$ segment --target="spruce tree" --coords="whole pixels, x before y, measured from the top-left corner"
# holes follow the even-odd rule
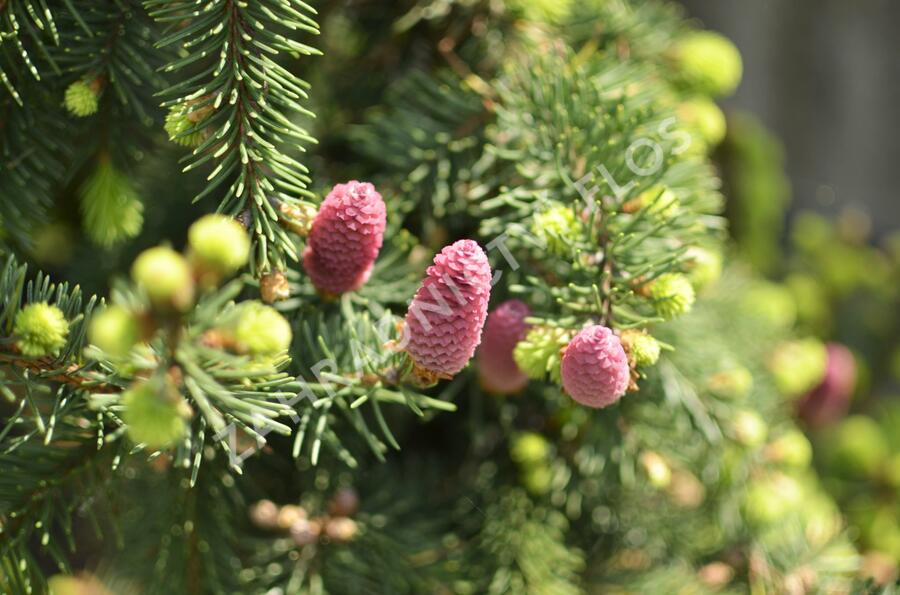
[[[358,3],[290,0],[0,0],[0,250],[0,586],[7,593],[504,593],[849,592],[858,562],[833,503],[821,488],[768,363],[790,331],[753,298],[757,281],[732,262],[719,179],[708,155],[724,135],[724,118],[713,100],[732,91],[741,77],[741,58],[730,42],[686,19],[676,4],[654,0],[414,0]]]

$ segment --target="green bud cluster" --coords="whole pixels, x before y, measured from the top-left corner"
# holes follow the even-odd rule
[[[188,411],[187,405],[167,380],[152,379],[147,381],[138,381],[122,395],[121,403],[124,408],[122,419],[126,425],[128,435],[134,442],[155,450],[170,447],[180,440],[186,432],[185,415]]]
[[[239,351],[248,353],[255,356],[272,356],[285,352],[290,346],[292,339],[292,331],[289,323],[277,310],[258,301],[247,301],[237,305],[237,313],[233,327],[233,336]]]
[[[521,482],[528,491],[536,495],[546,494],[549,490],[552,482],[552,470],[549,464],[549,459],[551,448],[549,443],[544,436],[535,432],[522,432],[515,437],[510,446],[510,456],[519,468]]]
[[[717,250],[711,250],[700,247],[692,247],[686,253],[688,270],[687,275],[693,286],[698,290],[713,284],[720,279],[723,271],[723,257],[721,252]]]
[[[113,357],[122,357],[128,354],[131,349],[141,340],[141,333],[139,324],[133,313],[121,306],[114,305],[108,307],[94,317],[89,328],[89,341],[96,346],[106,354]]]
[[[74,82],[66,89],[64,99],[64,105],[71,114],[77,117],[86,117],[92,115],[98,111],[99,103],[99,95],[90,84],[82,80]]]
[[[783,329],[791,327],[795,322],[797,314],[796,302],[788,289],[778,284],[766,281],[756,281],[745,293],[741,299],[741,307],[748,315],[758,318],[776,328]]]
[[[876,421],[864,415],[853,415],[843,420],[840,425],[831,432],[826,443],[826,455],[836,470],[846,477],[857,478],[874,477],[878,475],[889,458],[890,447],[882,429]]]
[[[766,448],[766,454],[768,459],[776,463],[791,467],[802,468],[808,467],[812,459],[812,446],[806,436],[799,430],[793,429],[786,432],[769,444]]]
[[[730,399],[742,399],[746,397],[752,389],[753,385],[753,375],[749,370],[743,367],[737,367],[715,373],[707,379],[707,386],[714,393],[719,396]]]
[[[572,0],[507,0],[507,4],[511,10],[520,14],[526,19],[534,22],[551,24],[562,22],[569,14],[572,4]]]
[[[645,451],[640,455],[639,462],[652,486],[659,489],[663,489],[669,486],[672,480],[672,471],[670,466],[662,456],[655,452],[651,451]]]
[[[625,330],[620,335],[620,339],[622,344],[634,365],[640,367],[651,366],[657,363],[660,355],[661,349],[659,342],[650,335],[645,332],[634,330]]]
[[[531,231],[534,235],[544,241],[550,253],[559,255],[565,253],[569,244],[580,235],[581,226],[571,207],[554,202],[550,207],[534,215]]]
[[[571,338],[567,330],[553,327],[537,327],[530,330],[524,339],[517,344],[513,353],[514,360],[519,368],[531,379],[542,380],[546,378],[548,374],[553,382],[561,383],[560,367],[561,359],[560,352],[568,343]]]
[[[787,475],[778,473],[760,479],[752,480],[748,487],[744,497],[743,508],[745,516],[750,523],[757,526],[770,525],[782,519],[789,514],[798,510],[803,502],[803,488],[797,480]]]
[[[13,333],[16,338],[16,346],[23,355],[30,357],[56,356],[66,343],[69,331],[69,325],[64,314],[58,307],[45,303],[32,303],[22,308],[15,316],[13,328]]]
[[[191,268],[188,262],[182,255],[168,247],[160,246],[143,251],[132,264],[132,277],[136,284],[144,290],[154,305],[166,309],[187,310],[194,302],[194,283]]]
[[[677,108],[676,112],[688,132],[692,133],[692,149],[696,145],[699,151],[704,152],[716,147],[725,138],[727,127],[725,115],[716,103],[707,97],[703,96],[696,96],[681,103]]]
[[[743,410],[736,413],[731,426],[732,434],[735,440],[740,444],[749,448],[755,448],[761,446],[766,440],[768,433],[768,427],[766,423],[759,414],[750,410]]]
[[[172,142],[186,147],[193,148],[200,146],[209,136],[209,131],[201,125],[211,114],[213,110],[206,108],[192,110],[188,107],[183,105],[176,105],[171,107],[165,119],[164,129]]]
[[[237,270],[246,265],[249,259],[250,245],[249,235],[241,224],[234,219],[216,214],[211,214],[201,218],[190,227],[188,234],[190,260],[208,285],[215,285],[224,277],[234,274]]]
[[[769,361],[769,367],[776,385],[783,394],[792,397],[801,395],[815,387],[823,378],[827,362],[827,351],[825,345],[819,340],[812,338],[785,342],[776,347]]]
[[[685,275],[677,273],[665,273],[651,283],[649,287],[649,294],[656,312],[660,316],[667,321],[690,311],[695,300],[695,290]]]
[[[695,31],[683,36],[676,44],[673,54],[676,69],[684,86],[693,91],[712,96],[721,96],[731,94],[737,87],[742,77],[743,67],[740,53],[731,41],[720,34],[710,31]]]
[[[541,434],[534,432],[522,432],[515,437],[510,447],[510,454],[513,460],[517,463],[524,466],[536,464],[546,460],[550,450],[550,446],[547,440]]]

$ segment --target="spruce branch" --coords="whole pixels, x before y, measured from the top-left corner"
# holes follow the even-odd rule
[[[41,69],[45,66],[57,75],[61,71],[50,55],[49,46],[57,46],[60,42],[60,37],[53,13],[44,1],[24,0],[4,0],[0,5],[0,74],[0,82],[15,103],[24,106],[25,102],[16,87],[27,75],[38,81],[41,81]],[[77,15],[70,1],[66,0],[63,4],[63,11],[71,10],[73,15]]]
[[[16,354],[0,353],[0,361],[4,364],[20,370],[27,370],[33,373],[25,377],[20,377],[19,381],[24,383],[37,380],[63,384],[67,385],[74,389],[79,389],[97,393],[119,392],[120,387],[113,386],[97,380],[91,373],[86,371],[77,364],[72,364],[60,371],[59,364],[50,358],[30,359],[23,358]]]
[[[215,165],[206,188],[194,200],[200,199],[218,189],[225,188],[218,211],[236,217],[246,211],[254,245],[250,268],[260,274],[273,270],[284,270],[286,258],[298,259],[293,240],[277,224],[283,218],[279,204],[299,206],[301,196],[310,197],[308,170],[292,154],[314,140],[296,119],[314,115],[301,104],[307,97],[308,84],[278,62],[280,55],[317,55],[317,50],[292,38],[301,33],[318,34],[318,26],[308,14],[316,13],[311,7],[297,0],[266,0],[259,2],[224,0],[203,4],[197,2],[149,0],[144,4],[152,16],[168,27],[168,33],[157,43],[158,47],[179,47],[186,55],[168,63],[165,72],[184,73],[184,78],[165,91],[167,106],[183,107],[190,102],[192,110],[211,108],[213,113],[194,129],[207,128],[210,135],[188,156],[186,169],[193,169],[208,161]]]
[[[37,406],[30,415],[13,415],[0,433],[0,465],[5,470],[0,483],[0,558],[7,570],[0,582],[8,588],[18,585],[16,592],[29,592],[45,582],[32,547],[32,536],[37,534],[40,547],[61,569],[69,569],[69,558],[76,550],[73,521],[76,514],[86,514],[99,532],[101,525],[92,509],[84,504],[101,495],[102,488],[111,469],[115,467],[115,457],[122,454],[117,444],[104,443],[102,429],[93,413],[86,410],[78,392],[66,387],[45,395],[34,394],[30,397]],[[27,561],[19,565],[14,562]]]
[[[152,44],[159,34],[155,25],[147,16],[140,2],[136,0],[115,0],[107,5],[87,5],[77,15],[88,28],[89,34],[79,29],[71,16],[60,20],[63,27],[60,46],[53,54],[68,80],[87,85],[100,103],[107,102],[106,111],[115,106],[115,111],[122,110],[122,120],[135,119],[144,127],[149,127],[154,121],[154,107],[150,103],[152,94],[161,91],[165,86],[165,81],[157,71],[168,56],[167,52],[156,50]]]
[[[598,56],[581,64],[555,50],[526,69],[516,70],[500,81],[500,96],[497,103],[498,125],[491,150],[504,158],[499,169],[521,182],[481,203],[483,235],[504,233],[526,253],[536,248],[543,256],[547,248],[559,256],[549,271],[528,277],[525,284],[512,286],[513,290],[546,292],[548,304],[560,306],[583,320],[587,316],[622,329],[660,321],[653,304],[641,298],[641,288],[667,273],[683,269],[687,246],[710,241],[720,233],[718,184],[708,165],[694,158],[681,156],[672,118],[660,105],[646,69]],[[547,228],[552,219],[535,216],[536,208],[556,213],[567,205],[575,215],[563,230]],[[652,166],[640,161],[636,147],[650,147]],[[538,324],[546,323],[540,313],[534,317]],[[547,193],[556,194],[553,201],[548,200]],[[693,225],[698,217],[704,226]]]
[[[213,457],[205,461],[208,472],[198,477],[189,490],[184,486],[191,481],[191,472],[181,468],[165,455],[148,463],[132,459],[126,463],[126,472],[118,475],[112,484],[122,500],[122,513],[119,517],[123,541],[128,547],[109,547],[107,553],[114,562],[113,575],[126,578],[131,584],[137,580],[148,592],[197,594],[208,593],[233,593],[241,591],[241,556],[247,548],[246,534],[238,529],[242,526],[243,498],[226,469],[227,461],[221,457]]]
[[[48,209],[53,203],[54,193],[67,173],[67,161],[72,155],[71,137],[65,119],[43,116],[56,110],[53,94],[44,85],[31,81],[27,81],[19,86],[19,93],[29,101],[21,107],[9,97],[0,97],[0,219],[8,236],[2,241],[27,247],[33,242],[31,232],[36,224],[43,221]]]
[[[7,359],[24,359],[19,352],[14,334],[14,321],[24,307],[31,304],[49,304],[60,310],[69,327],[65,341],[57,353],[28,358],[27,369],[40,370],[42,375],[52,376],[72,376],[69,382],[80,383],[87,380],[86,376],[81,378],[83,361],[81,353],[86,341],[86,325],[98,300],[93,296],[85,302],[79,287],[70,288],[68,283],[54,284],[49,277],[40,272],[32,279],[28,279],[28,265],[20,265],[12,255],[8,255],[0,271],[0,334],[3,338],[0,349]]]
[[[467,562],[477,569],[472,575],[487,578],[485,582],[477,586],[477,590],[492,593],[548,592],[573,595],[582,592],[579,575],[584,565],[583,553],[568,546],[564,540],[568,523],[561,513],[535,504],[520,489],[496,494],[496,499],[484,511],[472,510],[481,525],[468,552],[471,557]]]
[[[488,164],[478,161],[484,145],[484,128],[490,118],[482,99],[454,74],[442,70],[433,77],[417,70],[390,86],[386,98],[387,110],[369,116],[366,123],[355,128],[351,134],[355,146],[362,156],[378,166],[379,174],[387,184],[397,185],[395,193],[403,197],[425,197],[429,206],[423,209],[421,203],[407,199],[397,205],[402,214],[414,219],[409,224],[422,226],[425,237],[434,234],[437,229],[454,223],[478,194],[482,173]]]

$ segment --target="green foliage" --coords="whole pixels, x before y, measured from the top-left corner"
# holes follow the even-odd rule
[[[484,510],[484,524],[474,545],[473,558],[468,562],[476,567],[483,566],[479,574],[485,573],[488,578],[484,584],[476,584],[473,592],[496,594],[519,593],[543,593],[576,594],[581,592],[578,576],[585,564],[582,552],[567,547],[563,540],[568,523],[563,515],[553,510],[535,508],[523,492],[515,491],[501,495],[497,503]]]
[[[0,584],[6,591],[18,593],[40,591],[44,579],[30,540],[37,539],[42,555],[48,555],[62,569],[68,568],[69,557],[75,549],[73,522],[82,499],[98,496],[105,474],[110,470],[113,448],[103,448],[103,432],[95,413],[87,411],[83,399],[78,398],[78,388],[91,386],[89,375],[79,364],[81,351],[85,342],[85,324],[96,302],[93,297],[85,303],[77,288],[70,289],[67,284],[54,285],[42,273],[28,279],[27,268],[10,256],[6,258],[0,276],[0,325],[3,349],[0,353],[0,393],[3,397],[4,424],[0,431],[0,465],[5,470],[0,481],[0,569]],[[35,353],[26,358],[8,350],[14,339],[15,322],[35,312],[52,312],[51,322],[58,323],[59,313],[68,323],[68,334],[62,336],[62,344],[55,340],[53,353]],[[100,522],[91,510],[89,515],[100,531]]]
[[[73,548],[98,531],[106,546],[97,574],[115,592],[178,593],[492,593],[673,592],[679,589],[784,592],[814,567],[818,589],[842,590],[856,562],[804,455],[769,365],[774,345],[790,340],[788,326],[745,306],[752,279],[722,268],[724,223],[718,177],[704,153],[723,132],[717,107],[685,117],[682,73],[671,67],[676,42],[694,31],[675,5],[651,0],[546,3],[422,0],[402,5],[323,2],[313,8],[298,0],[228,1],[128,0],[80,5],[1,0],[2,70],[9,96],[0,100],[0,215],[6,243],[19,248],[50,211],[66,225],[74,191],[82,204],[86,235],[108,247],[102,259],[132,278],[114,280],[105,309],[92,318],[96,300],[27,270],[10,256],[0,274],[0,586],[13,593],[42,592],[45,571],[72,573]],[[529,303],[531,330],[512,355],[533,381],[516,397],[485,395],[468,371],[437,385],[417,378],[403,346],[403,315],[435,250],[461,236],[479,240],[495,266],[494,302],[514,296]],[[322,297],[298,265],[321,188],[349,178],[374,179],[389,211],[384,244],[366,285],[337,299]],[[604,324],[622,336],[630,355],[632,389],[618,404],[598,411],[577,406],[560,388],[559,359],[570,338],[586,324]],[[58,307],[69,333],[31,333],[32,355],[21,350],[29,309]],[[76,244],[65,278],[98,277],[96,251]],[[72,85],[83,95],[67,102],[86,114],[83,84],[97,101],[96,112],[74,119],[64,104]],[[773,487],[786,486],[808,506],[772,504]],[[271,500],[275,521],[261,524],[254,504]],[[188,230],[192,198],[205,211],[219,207]],[[336,494],[352,484],[359,504],[341,507]],[[322,21],[324,59],[306,41],[317,32]],[[173,155],[183,155],[184,176],[176,177]]]
[[[59,35],[53,13],[46,7],[45,3],[28,0],[9,0],[0,5],[0,44],[5,45],[0,64],[0,81],[15,102],[22,105],[22,96],[17,92],[16,85],[20,79],[29,76],[41,81],[41,74],[31,54],[36,53],[46,56],[48,46],[59,43]],[[59,67],[51,60],[49,65],[52,70],[58,73]],[[28,48],[29,42],[34,44],[34,48]]]
[[[479,158],[484,142],[484,128],[488,115],[481,99],[470,87],[451,72],[439,71],[433,75],[414,70],[408,75],[390,86],[386,94],[383,108],[368,115],[366,123],[354,129],[351,135],[354,150],[370,162],[379,176],[396,185],[398,196],[402,198],[397,205],[402,214],[425,220],[416,223],[422,225],[423,237],[445,233],[472,202],[483,198],[488,191],[482,179],[492,160],[489,155]]]
[[[22,108],[6,97],[0,97],[0,158],[0,220],[3,226],[3,233],[0,237],[0,241],[7,243],[16,242],[27,245],[30,239],[29,234],[35,223],[45,217],[52,202],[53,192],[67,172],[67,160],[72,156],[72,148],[66,141],[67,137],[65,121],[57,118],[43,118],[39,115],[45,110],[50,110],[53,102],[51,94],[39,86],[30,83],[22,86],[24,93],[27,88],[31,100],[27,108]]]
[[[156,43],[158,47],[178,49],[182,54],[168,63],[164,71],[182,76],[182,82],[166,89],[167,106],[182,106],[191,101],[191,110],[210,109],[214,112],[204,123],[212,131],[188,159],[187,170],[209,162],[215,164],[206,187],[195,201],[218,189],[222,193],[220,211],[235,217],[247,211],[254,240],[254,268],[262,271],[285,268],[285,257],[297,259],[293,241],[277,226],[280,216],[276,204],[298,205],[297,196],[310,196],[308,171],[294,156],[304,143],[314,142],[305,128],[297,123],[297,116],[313,116],[303,103],[307,96],[308,84],[278,62],[281,55],[315,55],[316,49],[295,39],[299,34],[318,34],[318,25],[308,14],[315,12],[303,2],[266,0],[252,4],[212,3],[199,12],[191,1],[149,0],[144,4],[154,19],[166,27],[166,35]]]
[[[50,52],[68,80],[77,79],[66,89],[65,100],[68,105],[69,92],[80,85],[87,85],[97,101],[109,103],[107,113],[121,120],[121,125],[130,126],[132,121],[142,126],[151,126],[158,119],[153,94],[165,89],[166,83],[158,70],[168,55],[154,50],[153,44],[159,33],[138,0],[113,0],[105,5],[87,4],[78,7],[77,11],[63,11],[59,20],[60,44]],[[95,113],[95,109],[87,113],[75,113],[76,116],[89,116]],[[121,140],[111,137],[110,142],[115,145]],[[86,96],[82,87],[81,95]]]
[[[101,158],[96,168],[82,186],[80,190],[81,208],[83,216],[83,226],[88,236],[98,245],[107,247],[133,237],[140,233],[143,223],[143,205],[128,176],[116,170],[109,159]]]

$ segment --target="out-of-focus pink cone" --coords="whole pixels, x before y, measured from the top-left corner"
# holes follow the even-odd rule
[[[526,304],[518,300],[509,300],[502,303],[489,314],[485,326],[482,341],[476,356],[481,384],[489,392],[507,394],[520,391],[528,382],[528,378],[519,368],[513,358],[513,351],[517,343],[525,337],[529,327],[525,322],[525,318],[530,315],[530,310]]]
[[[831,343],[826,346],[827,350],[827,358],[825,374],[821,383],[803,397],[798,404],[798,416],[812,427],[820,427],[828,425],[843,417],[849,408],[850,399],[855,388],[857,375],[856,363],[853,355],[848,348],[840,344]]]

